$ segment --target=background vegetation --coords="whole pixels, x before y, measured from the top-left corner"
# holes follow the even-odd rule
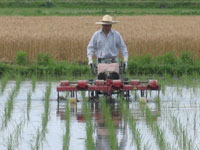
[[[30,0],[0,0],[0,33],[0,75],[7,73],[12,74],[19,73],[25,75],[34,74],[39,76],[48,75],[53,75],[57,76],[64,75],[80,76],[81,75],[90,74],[90,70],[87,64],[86,47],[93,33],[102,27],[95,25],[95,22],[101,20],[101,16],[105,14],[111,14],[115,19],[121,22],[112,27],[121,33],[128,48],[130,58],[129,63],[128,73],[133,74],[168,74],[172,75],[193,74],[199,74],[200,43],[199,28],[200,17],[195,15],[200,15],[200,2],[195,0],[189,0],[185,1],[179,0],[145,0],[90,0],[86,1],[82,0],[54,0],[50,1]],[[159,15],[165,15],[165,16],[154,16],[154,14]],[[179,16],[166,16],[167,14]],[[97,17],[90,15],[101,15]],[[43,16],[41,17],[30,17],[32,16]],[[191,15],[189,16],[181,16],[179,15]]]
[[[35,61],[39,53],[43,54],[48,53],[53,58],[60,61],[63,60],[76,63],[78,62],[87,61],[86,50],[90,39],[93,33],[102,27],[94,23],[102,19],[102,16],[95,17],[93,16],[78,16],[58,17],[54,16],[48,17],[31,17],[13,16],[11,17],[0,17],[0,61],[12,63],[14,62],[17,52],[21,50],[26,52],[28,60]],[[177,57],[184,51],[187,50],[193,52],[197,58],[200,58],[200,30],[199,26],[200,20],[200,16],[113,16],[115,20],[119,20],[119,24],[113,25],[113,29],[119,31],[128,47],[129,55],[133,57],[147,54],[148,53],[155,57],[163,55],[168,52],[173,51]]]
[[[79,76],[92,76],[91,70],[87,64],[87,61],[83,61],[78,63],[72,63],[65,61],[57,61],[50,57],[48,53],[44,54],[38,54],[35,62],[27,61],[27,54],[23,51],[19,51],[16,56],[15,63],[11,64],[0,62],[0,75],[7,74],[14,75],[19,74],[30,77],[34,75],[39,77],[46,76],[50,75],[56,77],[67,76],[71,76],[75,77]],[[194,54],[189,51],[185,51],[177,57],[172,50],[161,56],[154,57],[150,54],[143,55],[135,57],[130,57],[129,60],[127,72],[130,75],[164,75],[169,74],[167,75],[178,77],[176,76],[189,75],[200,75],[200,59],[195,58]]]

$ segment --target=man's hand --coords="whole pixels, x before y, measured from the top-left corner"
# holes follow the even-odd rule
[[[128,63],[126,62],[124,62],[125,68],[126,71],[128,67]]]
[[[88,64],[90,67],[93,63],[93,62],[92,58],[88,58]]]
[[[125,66],[125,70],[127,70],[128,66],[128,57],[124,57],[123,61]]]
[[[96,75],[96,68],[94,64],[93,65],[93,61],[91,57],[90,59],[88,56],[88,64],[91,69],[92,73],[94,74],[92,75]]]

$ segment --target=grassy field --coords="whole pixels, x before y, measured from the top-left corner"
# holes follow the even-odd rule
[[[16,53],[20,50],[22,50],[26,52],[30,60],[35,60],[38,53],[49,53],[55,60],[80,61],[87,60],[86,53],[87,45],[93,33],[97,30],[101,28],[101,26],[95,24],[95,22],[101,20],[101,16],[78,16],[74,17],[70,16],[60,17],[56,16],[48,17],[24,17],[18,16],[8,17],[0,17],[0,61],[6,61],[11,62],[15,60]],[[143,55],[149,52],[153,56],[157,56],[162,55],[169,51],[174,51],[176,55],[177,55],[186,50],[193,52],[197,58],[200,58],[200,41],[199,30],[200,16],[155,16],[114,16],[114,19],[121,21],[112,28],[118,30],[122,35],[127,45],[130,56],[134,56]]]
[[[97,8],[78,8],[70,7],[72,8],[58,7],[55,7],[51,8],[1,8],[0,11],[0,16],[83,16],[87,15],[94,16],[107,14],[116,15],[130,15],[128,16],[135,15],[173,15],[177,16],[188,15],[200,15],[200,9],[198,8],[163,8],[165,9],[159,8]]]
[[[17,16],[15,15],[30,16],[75,16],[91,15],[93,16],[106,14],[108,13],[112,15],[151,15],[155,14],[158,15],[200,15],[200,2],[195,0],[188,0],[184,1],[180,0],[135,0],[129,1],[131,0],[90,0],[86,1],[82,0],[53,0],[49,1],[45,0],[27,0],[29,1],[21,0],[0,0],[0,15],[3,16]]]

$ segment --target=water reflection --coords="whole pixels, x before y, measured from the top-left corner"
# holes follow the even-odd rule
[[[105,118],[103,118],[102,113],[101,103],[99,102],[89,102],[89,103],[91,110],[92,117],[91,118],[93,122],[94,129],[94,133],[93,135],[95,142],[95,150],[110,150],[109,133],[109,131],[105,123]],[[126,145],[131,145],[132,139],[131,141],[132,136],[128,124],[128,122],[125,122],[123,117],[120,111],[120,107],[119,102],[108,103],[110,110],[110,114],[115,127],[115,134],[117,139],[118,149],[121,150],[130,149]],[[71,119],[75,118],[76,122],[84,126],[83,122],[84,123],[85,123],[83,111],[83,103],[81,100],[81,102],[70,104]],[[136,102],[132,102],[128,103],[128,108],[132,113],[136,121],[140,121],[145,122],[145,115],[146,114],[141,111],[141,106]],[[151,114],[154,117],[152,118],[155,123],[160,115],[160,109],[161,108],[157,107],[156,103],[149,103],[147,106],[150,108]],[[65,102],[61,102],[59,106],[57,108],[57,115],[61,120],[65,120]],[[74,121],[71,125],[72,126],[74,125]]]
[[[95,122],[96,138],[96,150],[108,150],[110,149],[109,134],[108,128],[106,127],[104,119],[102,115],[101,108],[100,104],[97,102],[95,103],[91,103],[91,109],[93,113]],[[110,109],[112,120],[114,124],[115,128],[115,132],[117,137],[118,145],[120,150],[124,150],[125,145],[126,145],[127,131],[126,129],[127,127],[125,123],[122,118],[119,108],[119,103],[112,103],[108,105],[110,105]]]

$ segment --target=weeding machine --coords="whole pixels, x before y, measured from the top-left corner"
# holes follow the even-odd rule
[[[96,75],[96,79],[86,80],[79,80],[75,82],[67,81],[69,80],[61,81],[61,82],[59,86],[57,86],[58,98],[58,103],[59,105],[60,97],[59,93],[62,92],[67,91],[71,93],[71,97],[74,97],[74,99],[77,99],[77,92],[80,91],[88,91],[88,94],[89,100],[98,100],[100,94],[105,96],[107,100],[112,100],[112,95],[115,94],[119,95],[122,94],[125,100],[129,100],[130,96],[130,91],[136,90],[140,90],[141,97],[146,97],[147,99],[147,91],[150,90],[158,91],[158,95],[159,97],[160,86],[156,80],[141,81],[135,79],[129,80],[122,75],[125,73],[125,64],[121,63],[121,66],[117,63],[99,63],[97,67],[93,64],[90,66],[93,73],[94,74]]]

